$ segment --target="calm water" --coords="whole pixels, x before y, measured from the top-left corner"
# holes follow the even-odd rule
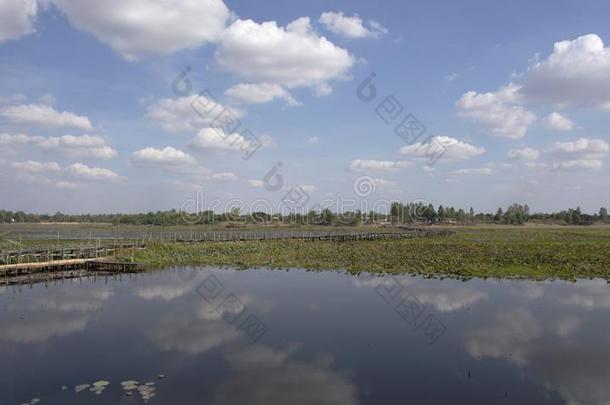
[[[610,286],[604,281],[555,282],[441,281],[408,277],[388,278],[355,277],[331,272],[253,270],[243,271],[181,268],[122,278],[96,278],[0,289],[0,404],[22,404],[39,397],[41,404],[137,404],[148,398],[150,404],[497,404],[597,404],[610,403]],[[76,393],[74,387],[103,380],[110,382],[98,395],[87,387]],[[120,382],[138,380],[141,388],[128,397]]]

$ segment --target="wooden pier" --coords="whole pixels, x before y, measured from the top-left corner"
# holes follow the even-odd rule
[[[7,277],[40,272],[67,271],[76,270],[99,271],[111,272],[115,273],[120,272],[130,272],[137,271],[142,265],[137,263],[117,261],[112,258],[93,258],[91,259],[73,259],[38,262],[22,263],[14,264],[0,265],[0,277],[4,276]]]
[[[404,227],[397,231],[381,231],[355,232],[271,230],[257,231],[224,230],[218,231],[181,233],[167,233],[149,234],[138,240],[111,240],[104,242],[98,240],[95,244],[91,244],[43,246],[0,251],[0,265],[21,264],[115,257],[118,251],[126,252],[145,248],[148,243],[181,243],[188,244],[208,242],[226,242],[272,240],[293,240],[343,242],[377,240],[404,239],[418,237],[448,236],[454,232],[450,230],[416,227]]]
[[[86,259],[111,257],[115,256],[118,251],[124,249],[142,249],[145,245],[141,242],[126,242],[122,241],[118,243],[113,242],[106,244],[97,243],[93,245],[81,245],[71,246],[67,245],[59,246],[48,246],[25,248],[16,249],[0,252],[0,264],[12,264],[31,263]]]
[[[0,284],[9,284],[17,280],[21,282],[29,278],[55,278],[76,277],[89,274],[134,272],[142,268],[141,264],[116,259],[118,251],[134,253],[135,249],[144,249],[147,243],[176,243],[191,244],[209,242],[218,242],[223,243],[244,241],[291,240],[341,242],[388,240],[422,237],[447,236],[454,232],[450,230],[415,227],[411,228],[402,228],[398,231],[347,232],[294,231],[288,230],[242,231],[230,230],[181,234],[169,234],[148,235],[141,239],[129,241],[123,240],[102,242],[98,240],[95,244],[70,246],[42,246],[16,249],[9,251],[0,251]]]

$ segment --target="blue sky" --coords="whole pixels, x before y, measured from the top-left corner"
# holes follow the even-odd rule
[[[257,199],[275,209],[291,190],[307,195],[309,205],[354,199],[357,208],[371,207],[377,201],[422,201],[487,211],[516,202],[527,202],[534,211],[556,210],[579,205],[589,212],[610,204],[610,183],[607,166],[610,113],[610,34],[606,19],[610,6],[602,2],[555,1],[490,3],[483,1],[387,1],[380,4],[362,1],[256,2],[208,0],[152,1],[0,0],[0,208],[41,212],[127,212],[180,208],[202,194],[202,207],[222,209],[237,204],[247,211]],[[215,113],[200,117],[191,104],[205,88],[215,100],[215,111],[227,111],[242,122],[234,132],[218,128]],[[393,129],[409,113],[425,126],[425,133],[415,140],[403,141]],[[385,123],[375,110],[389,95],[404,108],[401,114]],[[357,95],[357,86],[373,72],[377,98],[365,103]],[[171,82],[188,67],[192,92],[176,95]],[[271,184],[264,177],[279,164],[282,187]],[[431,151],[442,152],[438,161],[431,163]],[[254,138],[242,134],[247,128]]]

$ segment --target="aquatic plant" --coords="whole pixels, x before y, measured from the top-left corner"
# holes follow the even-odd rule
[[[227,266],[240,268],[263,267],[277,268],[338,269],[353,272],[394,273],[407,273],[438,277],[448,276],[459,278],[485,277],[504,278],[530,278],[537,279],[554,278],[571,279],[587,277],[610,278],[610,228],[575,229],[570,227],[560,228],[522,228],[474,227],[459,229],[456,235],[422,239],[388,240],[340,242],[288,240],[276,241],[269,240],[220,243],[211,242],[196,244],[153,244],[138,252],[135,260],[151,266],[194,265]]]

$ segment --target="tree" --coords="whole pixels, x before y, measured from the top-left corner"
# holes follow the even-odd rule
[[[599,211],[599,216],[601,220],[606,221],[608,218],[608,212],[606,207],[601,207]]]
[[[499,207],[494,217],[494,222],[499,223],[502,221],[503,217],[503,211],[501,207]]]
[[[442,222],[445,219],[446,215],[444,207],[441,205],[440,205],[437,212],[439,220]]]

